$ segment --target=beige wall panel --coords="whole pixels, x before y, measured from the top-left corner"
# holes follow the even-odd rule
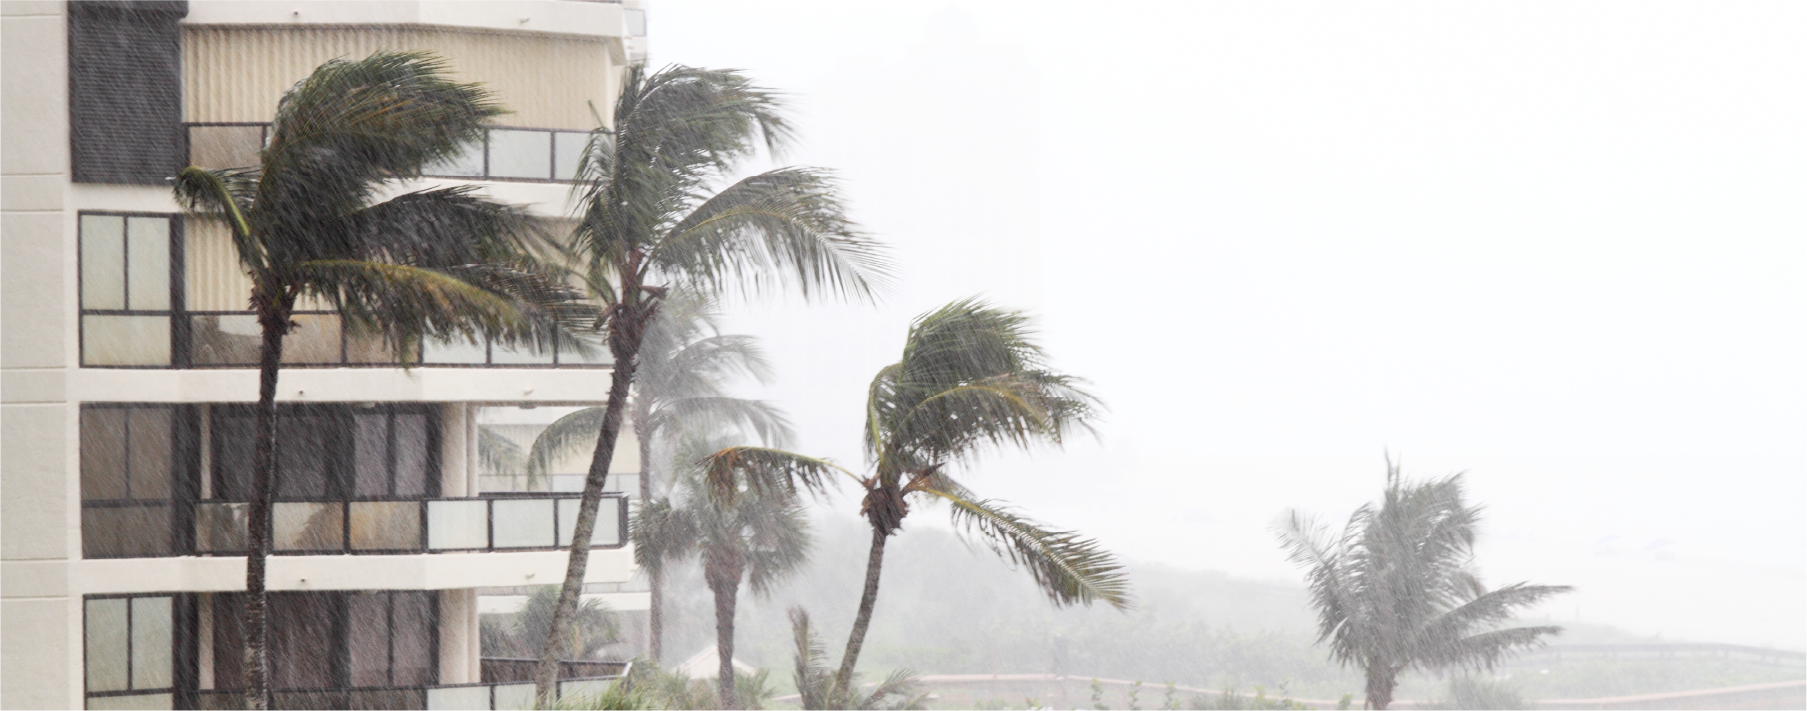
[[[64,367],[65,363],[64,285],[65,265],[64,215],[58,211],[32,213],[9,213],[0,218],[0,321],[0,368]]]
[[[65,447],[66,407],[61,405],[0,405],[0,450],[3,454],[4,476],[0,476],[0,556],[8,560],[57,559],[67,557],[68,532],[65,526],[68,482],[65,478],[66,452]]]
[[[6,118],[0,125],[0,171],[8,175],[31,174],[62,174],[68,172],[67,79],[64,48],[66,35],[62,16],[9,16],[0,23],[0,111]]]
[[[193,26],[185,27],[185,107],[188,122],[258,122],[270,120],[283,93],[323,63],[334,58],[361,58],[380,50],[426,50],[446,57],[459,79],[484,83],[512,113],[496,119],[499,125],[587,130],[595,126],[587,102],[593,101],[606,117],[610,109],[613,66],[604,40],[427,29],[219,27]]]
[[[78,671],[69,667],[80,660],[79,650],[71,650],[71,628],[70,602],[67,598],[26,600],[6,600],[0,603],[0,628],[5,630],[0,637],[0,677],[9,681],[5,693],[0,696],[0,709],[46,709],[79,707],[80,698],[73,698],[69,684],[72,678],[79,679]]]

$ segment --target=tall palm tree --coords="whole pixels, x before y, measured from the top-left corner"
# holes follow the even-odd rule
[[[865,490],[860,511],[873,529],[865,583],[854,625],[834,681],[837,697],[847,693],[876,602],[886,541],[900,530],[912,498],[947,501],[956,526],[986,542],[997,554],[1025,568],[1056,606],[1103,601],[1123,610],[1130,604],[1127,581],[1116,558],[1076,532],[1051,529],[1019,515],[1001,502],[978,498],[947,472],[954,464],[971,463],[988,450],[1059,444],[1072,430],[1087,428],[1096,411],[1096,399],[1080,389],[1078,379],[1050,370],[1040,347],[1031,340],[1027,316],[968,298],[919,317],[911,327],[901,360],[882,369],[869,386],[864,446],[872,474],[855,478]],[[722,451],[709,459],[710,482],[720,496],[733,496],[737,481],[746,480],[753,490],[803,488],[820,492],[834,472],[846,472],[832,463],[773,450],[742,447]]]
[[[771,368],[754,336],[721,334],[717,325],[718,307],[714,299],[685,289],[669,294],[646,333],[637,361],[635,392],[629,406],[639,452],[638,490],[643,505],[654,495],[654,464],[667,458],[655,457],[654,450],[682,431],[709,432],[730,428],[755,437],[768,446],[783,446],[792,432],[785,414],[763,401],[732,397],[724,385],[741,376],[750,376],[763,384],[770,382]],[[593,449],[605,408],[587,408],[569,414],[552,423],[535,439],[526,457],[529,482],[545,475],[555,462],[581,449]],[[663,568],[647,568],[649,580],[648,657],[656,662],[662,660]]]
[[[582,212],[572,245],[588,270],[587,285],[607,313],[607,343],[614,360],[610,389],[584,488],[560,602],[551,634],[559,634],[578,598],[587,565],[589,541],[645,334],[669,291],[676,286],[714,295],[733,285],[749,295],[792,285],[806,297],[824,293],[865,298],[887,277],[888,261],[877,243],[859,234],[848,218],[827,172],[791,166],[743,178],[714,193],[710,189],[753,152],[756,137],[775,151],[787,141],[792,127],[780,116],[778,98],[736,72],[673,66],[650,74],[638,64],[628,70],[614,113],[613,131],[598,131],[579,170]],[[543,654],[535,676],[538,705],[550,704],[557,674],[557,658]]]
[[[283,345],[298,298],[318,298],[336,309],[350,329],[381,335],[398,352],[421,337],[479,339],[486,335],[507,343],[545,344],[560,338],[559,322],[580,315],[584,304],[548,270],[533,263],[547,252],[529,217],[514,208],[483,199],[464,188],[424,190],[378,201],[379,192],[397,180],[419,176],[422,167],[457,154],[463,145],[480,137],[484,121],[503,111],[480,86],[449,82],[444,61],[421,53],[379,53],[362,60],[327,62],[287,92],[280,101],[259,167],[216,171],[189,166],[175,179],[175,195],[191,213],[227,224],[237,256],[253,282],[249,300],[262,331],[252,499],[249,512],[245,687],[251,708],[266,708],[269,702],[265,568],[270,549],[270,514],[276,453],[275,395]],[[580,347],[565,334],[564,344]]]
[[[735,496],[718,496],[714,488],[703,485],[693,465],[679,481],[677,504],[667,495],[644,503],[633,520],[636,563],[650,571],[662,570],[665,565],[697,554],[701,559],[705,581],[713,595],[719,660],[718,689],[722,709],[739,708],[733,663],[735,622],[738,592],[743,580],[755,594],[766,594],[774,583],[795,572],[806,561],[809,549],[809,526],[797,493],[779,488],[750,489],[743,483],[736,486]]]
[[[1379,507],[1364,505],[1352,515],[1340,536],[1332,536],[1322,523],[1292,511],[1277,531],[1293,562],[1306,568],[1312,604],[1318,609],[1320,642],[1329,642],[1331,656],[1341,664],[1359,666],[1365,671],[1366,705],[1383,710],[1391,703],[1398,674],[1411,667],[1435,671],[1452,667],[1489,668],[1515,649],[1540,644],[1540,638],[1562,632],[1555,626],[1501,627],[1519,609],[1573,588],[1517,583],[1488,591],[1473,569],[1473,545],[1480,507],[1465,505],[1461,474],[1421,483],[1404,480],[1397,465],[1389,461],[1386,490]]]

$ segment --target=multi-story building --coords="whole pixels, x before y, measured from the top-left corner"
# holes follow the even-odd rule
[[[324,61],[386,50],[426,50],[444,57],[462,80],[482,82],[511,110],[469,153],[405,189],[467,183],[556,224],[567,219],[573,161],[599,113],[607,117],[624,67],[644,54],[644,13],[633,0],[166,2],[4,0],[3,233],[0,358],[3,429],[3,705],[7,708],[227,708],[239,702],[244,529],[250,456],[249,404],[256,399],[256,323],[246,310],[248,284],[221,225],[182,216],[167,182],[182,166],[252,166],[282,93]],[[518,443],[564,408],[598,403],[606,397],[608,363],[581,354],[520,352],[484,344],[418,343],[395,350],[345,330],[334,313],[313,307],[288,339],[279,391],[281,454],[270,577],[274,682],[284,706],[356,708],[490,708],[522,703],[531,686],[485,683],[520,674],[520,665],[483,662],[480,615],[518,607],[527,588],[562,581],[576,503],[569,477],[537,481],[481,469],[484,427]],[[589,568],[589,590],[629,617],[646,607],[624,535],[629,491],[606,498]],[[628,434],[610,471],[638,471]]]

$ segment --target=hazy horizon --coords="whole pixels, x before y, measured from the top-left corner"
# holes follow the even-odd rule
[[[1539,613],[1648,635],[1804,649],[1807,468],[1806,298],[1807,45],[1798,41],[1807,6],[1630,4],[1394,5],[948,3],[903,4],[671,2],[650,5],[651,62],[739,68],[791,97],[801,139],[785,162],[832,167],[842,177],[856,220],[895,248],[901,280],[879,306],[805,304],[792,297],[732,307],[728,330],[760,336],[778,365],[778,382],[763,392],[798,423],[797,450],[856,464],[865,382],[895,357],[912,316],[972,294],[1033,313],[1057,366],[1089,380],[1110,409],[1095,442],[985,460],[966,481],[981,494],[1013,501],[1036,518],[1095,536],[1124,558],[1268,581],[1299,581],[1267,527],[1288,508],[1319,514],[1334,524],[1380,493],[1387,452],[1419,479],[1466,470],[1471,498],[1487,507],[1477,561],[1487,581],[1577,585]],[[946,525],[932,513],[911,525]]]

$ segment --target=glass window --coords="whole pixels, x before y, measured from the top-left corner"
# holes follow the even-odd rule
[[[347,663],[350,685],[354,687],[390,686],[389,668],[390,664],[390,595],[379,593],[366,593],[360,592],[347,595]]]
[[[343,361],[341,317],[336,314],[298,314],[294,315],[292,320],[295,326],[283,339],[282,362],[288,364],[337,364]],[[261,349],[261,333],[258,344]]]
[[[590,138],[590,134],[577,132],[554,132],[553,136],[554,146],[554,180],[574,180]]]
[[[592,546],[617,546],[621,544],[619,521],[620,517],[620,509],[623,499],[614,497],[604,497],[599,503],[596,524],[592,534]],[[559,531],[558,542],[559,547],[569,546],[574,536],[581,501],[577,499],[559,499],[558,504]]]
[[[261,343],[261,328],[254,315],[220,314],[198,314],[191,316],[190,357],[193,365],[255,365],[259,363]]]
[[[83,557],[127,557],[166,555],[172,552],[171,502],[175,447],[174,408],[154,406],[128,407],[91,407],[83,407],[79,418],[83,545]]]
[[[428,526],[429,548],[436,550],[451,550],[482,549],[488,547],[488,520],[487,501],[479,499],[473,500],[439,501],[428,501]]]
[[[323,503],[297,502],[276,502],[271,509],[272,546],[279,551],[338,551],[344,549],[344,504],[339,502]]]
[[[297,689],[335,688],[332,670],[334,658],[334,611],[337,595],[313,593],[269,593],[269,636],[273,684],[276,688]]]
[[[129,688],[128,629],[128,600],[123,598],[90,600],[86,604],[85,629],[87,689],[91,692],[125,690]]]
[[[426,339],[423,345],[422,361],[427,364],[487,364],[487,345],[480,341],[474,343],[458,339],[450,340]]]
[[[553,523],[553,499],[501,499],[493,501],[492,517],[493,545],[497,548],[553,547],[555,543]]]
[[[349,502],[351,546],[354,550],[418,550],[420,546],[420,506],[418,502],[406,501],[402,502]]]
[[[554,364],[554,352],[552,348],[539,349],[531,345],[507,346],[497,343],[492,345],[491,360],[492,364]]]
[[[361,591],[353,592],[278,592],[269,595],[273,686],[279,690],[328,690],[367,687],[430,685],[437,682],[435,631],[437,624],[436,593],[423,591]],[[244,593],[225,593],[213,595],[214,659],[213,665],[215,686],[222,689],[238,686],[242,678]],[[332,694],[316,700],[330,705],[292,706],[302,708],[346,708],[348,702],[383,700],[382,696]],[[376,705],[349,704],[351,708],[418,708],[425,700],[418,696],[391,696]],[[291,695],[292,703],[303,700]]]
[[[125,691],[154,691],[170,689],[173,685],[173,597],[166,595],[89,599],[85,601],[83,619],[86,692],[91,693]],[[141,708],[127,705],[117,699],[155,700],[158,695],[90,698],[90,707],[121,708]]]
[[[423,175],[445,177],[482,177],[484,173],[484,155],[485,145],[483,141],[479,140],[464,147],[460,153],[447,159],[428,166],[423,169]]]
[[[171,254],[171,224],[168,216],[132,216],[82,214],[79,219],[80,292],[82,357],[83,365],[141,366],[170,364]],[[139,313],[90,313],[94,311]]]
[[[81,306],[85,309],[126,309],[124,276],[126,272],[125,255],[125,217],[109,215],[83,215],[80,219],[81,230],[80,243],[82,265],[81,274]]]
[[[332,489],[330,481],[329,458],[334,446],[332,431],[337,423],[330,413],[314,409],[310,411],[279,413],[277,431],[277,453],[278,459],[277,498],[294,500],[326,498]]]
[[[390,434],[390,417],[385,413],[361,413],[354,414],[354,447],[355,453],[354,476],[354,489],[357,496],[384,496],[391,493],[389,444]]]
[[[224,169],[259,166],[261,162],[260,154],[264,140],[264,125],[250,125],[246,126],[192,126],[188,127],[190,160],[191,165],[212,169]]]
[[[400,686],[430,684],[436,679],[435,660],[436,655],[433,645],[433,628],[436,622],[433,593],[417,591],[399,591],[390,594],[393,600],[391,633],[392,647],[392,684]]]
[[[489,133],[489,177],[550,179],[552,174],[551,167],[551,131],[492,129]]]
[[[430,451],[432,442],[428,416],[420,413],[396,413],[394,417],[395,446],[393,464],[396,496],[423,496],[428,491],[432,456]]]

